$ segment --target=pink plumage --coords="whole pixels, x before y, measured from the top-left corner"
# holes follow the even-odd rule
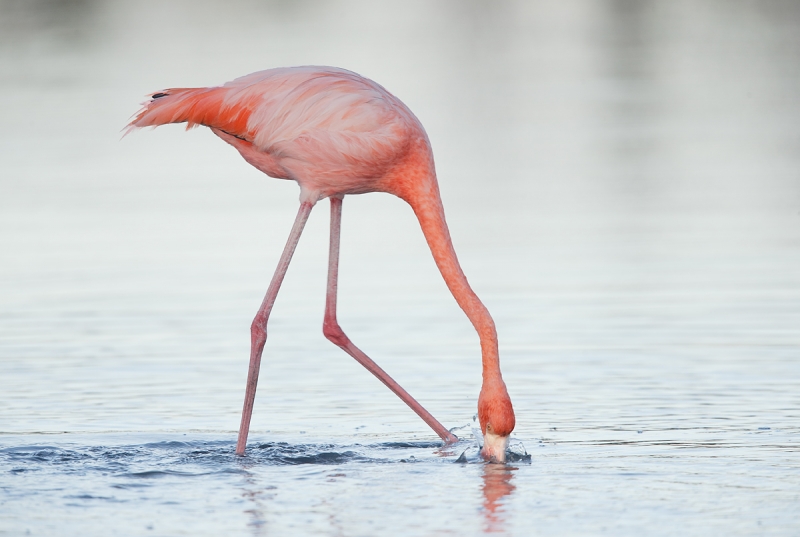
[[[218,87],[169,89],[154,93],[129,125],[129,129],[185,122],[190,127],[204,125],[239,151],[245,160],[271,177],[295,180],[301,187],[300,206],[294,226],[266,296],[251,326],[252,344],[245,401],[236,452],[244,455],[255,395],[268,318],[284,276],[311,209],[320,199],[331,198],[331,233],[328,284],[323,334],[353,357],[393,391],[448,443],[458,439],[372,360],[351,342],[336,320],[339,239],[343,196],[378,191],[394,194],[408,202],[416,214],[435,261],[450,291],[477,331],[482,347],[483,383],[478,402],[479,416],[484,437],[483,456],[503,461],[508,438],[515,425],[515,416],[500,370],[496,329],[489,313],[469,285],[458,262],[446,224],[428,138],[420,122],[403,103],[378,84],[349,71],[328,67],[293,67],[256,72]]]
[[[327,67],[297,67],[272,69],[251,74],[217,87],[168,89],[155,94],[130,124],[131,128],[185,122],[191,127],[199,124],[209,126],[221,138],[232,145],[254,166],[272,177],[296,180],[302,188],[301,200],[383,190],[377,183],[395,163],[401,160],[413,138],[427,139],[422,125],[405,105],[378,84],[345,70]]]

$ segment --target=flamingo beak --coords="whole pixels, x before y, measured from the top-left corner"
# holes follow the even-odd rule
[[[506,459],[506,451],[509,440],[509,436],[503,436],[491,433],[487,430],[484,436],[484,443],[481,452],[482,457],[490,462],[495,462],[504,463]]]

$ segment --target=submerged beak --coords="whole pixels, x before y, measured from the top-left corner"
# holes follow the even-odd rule
[[[509,436],[503,436],[494,434],[488,431],[484,435],[484,444],[480,454],[488,461],[504,463],[506,459],[506,451],[509,440]]]

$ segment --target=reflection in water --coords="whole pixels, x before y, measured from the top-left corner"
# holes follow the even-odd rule
[[[484,502],[483,502],[485,521],[485,533],[503,532],[504,528],[504,521],[502,505],[503,498],[510,495],[517,487],[511,483],[515,471],[519,469],[504,464],[484,464],[483,487]]]
[[[277,487],[270,485],[265,485],[259,482],[256,476],[252,471],[254,464],[246,460],[242,461],[237,457],[235,460],[236,466],[245,471],[243,480],[241,486],[241,496],[246,502],[243,512],[246,516],[248,529],[250,530],[250,534],[256,537],[261,535],[265,535],[267,520],[265,501],[271,501],[274,497],[274,493],[269,491],[274,491]]]

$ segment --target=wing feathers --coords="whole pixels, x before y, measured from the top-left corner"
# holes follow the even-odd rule
[[[198,125],[206,125],[252,143],[251,150],[270,154],[273,158],[288,160],[283,165],[297,175],[330,175],[377,176],[407,148],[408,139],[411,134],[425,136],[421,126],[407,108],[379,85],[347,71],[329,68],[304,67],[276,69],[251,74],[218,87],[204,88],[174,88],[155,93],[130,123],[129,130],[140,127],[186,122],[189,128]]]
[[[247,99],[239,99],[234,103],[226,102],[226,97],[229,92],[228,88],[213,87],[211,88],[172,88],[151,95],[151,100],[147,102],[130,123],[128,127],[130,129],[174,123],[187,123],[187,128],[203,125],[219,129],[241,138],[251,140],[253,133],[248,131],[247,124],[253,109],[261,99],[253,94]]]

